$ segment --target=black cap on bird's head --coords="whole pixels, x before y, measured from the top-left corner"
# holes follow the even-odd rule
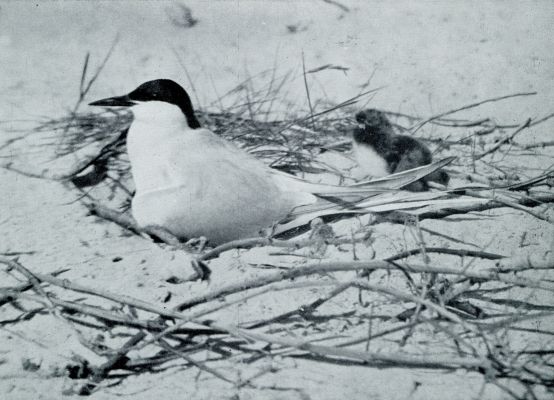
[[[357,122],[365,127],[371,128],[382,127],[392,127],[388,119],[385,114],[381,111],[374,109],[367,109],[358,112],[355,116]]]
[[[195,116],[191,101],[185,89],[175,82],[168,79],[158,79],[143,83],[138,87],[127,95],[108,98],[89,103],[89,105],[96,106],[103,106],[107,107],[118,106],[129,107],[143,102],[154,101],[164,102],[178,106],[186,117],[189,127],[193,129],[201,127]]]
[[[356,143],[367,144],[380,151],[387,151],[391,143],[393,133],[393,128],[385,113],[375,109],[366,109],[356,113],[355,118],[358,125],[352,130],[352,137]]]

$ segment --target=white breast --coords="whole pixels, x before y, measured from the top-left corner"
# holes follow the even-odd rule
[[[179,237],[191,237],[206,236],[214,243],[259,235],[259,231],[270,226],[287,215],[299,202],[299,197],[286,192],[272,179],[270,170],[262,163],[206,129],[188,129],[185,122],[176,119],[170,123],[155,125],[139,118],[135,120],[129,131],[127,144],[136,190],[132,205],[133,216],[140,226],[156,225],[163,227]]]
[[[175,185],[175,177],[168,174],[168,159],[172,150],[172,142],[173,138],[181,136],[188,130],[188,126],[181,110],[176,106],[161,102],[147,102],[133,107],[134,120],[127,135],[127,150],[130,161],[133,178],[137,195],[151,191]]]
[[[386,176],[390,174],[386,160],[380,155],[370,146],[359,144],[353,141],[353,153],[358,165],[358,171],[356,171],[356,175],[361,178],[370,176],[377,178]]]

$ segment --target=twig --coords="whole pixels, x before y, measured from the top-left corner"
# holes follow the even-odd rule
[[[309,87],[308,85],[306,73],[305,62],[304,52],[302,50],[302,61],[303,77],[306,94],[309,107],[310,111],[311,119],[312,129],[316,130],[314,116],[314,111],[311,100],[310,95]]]
[[[474,329],[466,324],[461,318],[433,302],[425,299],[421,296],[417,296],[405,293],[402,292],[393,288],[371,284],[363,280],[355,280],[354,286],[370,291],[383,293],[405,301],[409,301],[426,307],[433,310],[446,319],[458,324],[471,331]]]
[[[210,324],[215,328],[227,331],[233,336],[285,346],[320,355],[352,359],[370,363],[382,363],[407,366],[415,366],[425,368],[442,368],[447,369],[463,367],[470,369],[476,369],[481,368],[489,370],[491,365],[485,360],[481,360],[469,357],[465,358],[460,358],[449,356],[420,356],[403,353],[363,352],[356,351],[327,346],[316,345],[309,342],[247,331],[226,325],[214,324]]]
[[[481,192],[472,190],[466,190],[465,192],[469,195],[480,198],[488,199],[494,202],[496,202],[508,207],[509,207],[525,212],[539,219],[552,223],[552,222],[548,216],[534,211],[530,209],[526,208],[519,204],[513,201],[501,196],[501,194],[495,194],[493,190],[492,195],[482,194]]]
[[[347,347],[374,340],[375,339],[399,332],[403,330],[410,329],[418,325],[431,321],[431,319],[420,318],[419,320],[407,322],[399,326],[383,330],[375,333],[370,336],[365,336],[361,337],[351,338],[338,344],[337,343],[337,347]]]
[[[424,247],[424,250],[427,253],[433,253],[448,254],[463,257],[472,257],[483,258],[487,260],[498,260],[506,257],[499,254],[489,253],[483,251],[479,251],[463,249],[452,249],[445,247]],[[393,261],[398,260],[412,256],[421,253],[423,249],[420,248],[416,249],[408,250],[390,257],[385,258],[386,261]]]
[[[55,181],[64,179],[64,175],[57,175],[49,176],[44,173],[40,173],[26,170],[13,166],[13,162],[9,161],[11,162],[5,163],[0,165],[0,167],[7,170],[27,177],[40,179],[47,180],[53,180]]]
[[[177,324],[167,328],[163,331],[155,335],[150,339],[135,348],[139,350],[155,342],[159,339],[179,330],[187,323],[195,320],[199,318],[219,311],[236,304],[243,303],[255,297],[257,297],[269,292],[310,287],[322,287],[336,284],[332,282],[296,282],[292,283],[286,282],[278,282],[256,290],[253,290],[247,294],[232,300],[217,301],[217,304],[186,314],[184,319],[183,319]],[[179,307],[175,307],[174,310],[178,308]]]
[[[38,277],[26,268],[15,259],[11,259],[1,256],[0,257],[0,262],[8,266],[8,267],[16,269],[20,273],[30,282],[35,292],[43,297],[45,301],[45,304],[54,317],[60,317],[60,315],[56,312],[53,301],[47,294],[41,286]]]
[[[92,214],[109,221],[114,222],[120,226],[136,234],[146,233],[155,236],[167,244],[176,247],[182,247],[182,244],[179,239],[163,228],[155,226],[148,226],[143,228],[139,227],[131,217],[120,212],[101,205],[94,202],[86,204],[86,206]]]
[[[185,318],[182,314],[171,311],[164,307],[160,307],[145,301],[121,294],[117,294],[101,289],[93,288],[74,283],[66,279],[60,279],[52,276],[34,273],[35,279],[39,281],[48,283],[62,288],[67,289],[81,293],[89,294],[107,299],[118,303],[127,305],[168,318]],[[3,261],[0,257],[0,262],[4,262]]]
[[[286,318],[299,314],[305,316],[312,314],[316,309],[328,301],[337,296],[349,288],[353,285],[353,281],[343,283],[335,287],[331,292],[324,296],[316,300],[311,303],[297,307],[295,310],[283,313],[265,320],[256,322],[248,326],[248,329],[255,329],[269,324],[277,321],[281,321]]]
[[[536,95],[538,92],[524,92],[522,93],[517,93],[509,95],[492,98],[488,99],[475,103],[470,104],[448,111],[435,115],[419,123],[410,129],[414,133],[418,131],[422,127],[426,124],[432,121],[443,117],[449,115],[465,110],[477,107],[485,103],[494,102],[510,98],[521,96],[527,96]]]
[[[246,290],[267,285],[271,283],[311,275],[342,271],[373,270],[397,270],[398,266],[384,260],[372,261],[328,262],[320,262],[296,268],[292,270],[274,272],[274,273],[227,285],[208,293],[191,298],[180,304],[178,309],[183,310],[219,297]],[[409,264],[402,267],[405,271],[417,273],[437,273],[458,275],[479,280],[494,280],[509,284],[525,287],[541,289],[554,292],[554,284],[540,280],[535,280],[514,276],[504,276],[495,271],[461,271],[457,268],[441,266],[426,266]],[[554,269],[554,260],[552,263],[548,262],[549,267]]]
[[[85,85],[85,78],[87,73],[87,69],[89,57],[89,53],[86,54],[85,60],[81,77],[79,96],[77,103],[74,108],[72,114],[75,113],[94,83],[98,78],[111,56],[116,46],[119,41],[119,35],[117,35],[104,58],[101,63],[87,83]]]
[[[115,355],[99,367],[94,369],[93,375],[88,380],[88,382],[81,387],[78,393],[80,395],[90,395],[95,391],[101,381],[103,381],[108,375],[110,371],[119,365],[125,363],[127,358],[126,355],[136,344],[143,340],[146,334],[142,332],[139,332],[128,340],[116,353]]]
[[[218,257],[222,253],[229,250],[241,248],[250,248],[258,246],[266,246],[271,244],[273,240],[266,238],[249,238],[247,239],[242,239],[229,242],[223,244],[207,252],[201,256],[197,258],[199,262],[200,261],[206,261]]]
[[[497,208],[504,207],[504,204],[492,200],[488,202],[479,204],[460,205],[455,208],[451,208],[438,210],[418,212],[416,214],[419,220],[430,219],[441,219],[452,215],[469,213],[472,212],[479,212]],[[554,202],[554,194],[546,193],[548,194],[538,194],[531,196],[523,197],[517,200],[517,204],[533,207],[546,203]],[[413,218],[413,214],[395,211],[384,214],[381,222],[395,222],[402,223]]]
[[[499,272],[517,272],[531,269],[532,270],[551,269],[554,264],[554,253],[551,251],[543,255],[537,254],[536,253],[519,255],[503,259],[496,263],[496,267]]]
[[[164,329],[163,325],[154,322],[150,320],[141,320],[124,315],[113,313],[98,307],[66,301],[48,296],[37,296],[25,294],[18,295],[18,298],[30,300],[44,304],[47,308],[50,304],[52,307],[56,306],[68,311],[82,313],[80,314],[91,316],[97,319],[108,322],[111,324],[117,324],[130,327],[160,331],[160,330]]]
[[[189,363],[195,366],[201,370],[207,372],[224,381],[232,384],[236,385],[235,381],[225,376],[219,372],[201,362],[195,360],[183,352],[175,349],[171,346],[164,340],[160,338],[158,341],[162,348],[184,359]]]
[[[313,239],[289,240],[283,240],[259,237],[261,238],[250,238],[231,241],[218,246],[198,257],[198,261],[207,261],[217,257],[222,253],[234,249],[247,249],[259,246],[265,246],[300,249],[315,244],[317,241]],[[354,241],[359,242],[366,240],[365,235],[361,235],[354,238],[338,238],[325,240],[327,244],[335,245],[350,244]]]
[[[13,287],[9,288],[9,293],[0,295],[0,306],[1,306],[13,300],[14,298],[13,294],[21,293],[29,290],[33,288],[33,284],[29,282],[29,283],[24,284],[17,287]],[[12,260],[5,258],[0,256],[0,262],[9,266]],[[62,269],[64,270],[56,271],[50,274],[52,276],[56,276],[68,271],[68,269]]]
[[[345,12],[349,12],[350,10],[348,7],[335,0],[321,0],[324,2],[335,6],[339,8],[343,11]]]
[[[531,123],[531,119],[529,117],[525,122],[520,125],[513,133],[508,136],[503,138],[494,145],[494,146],[480,154],[474,156],[474,160],[478,160],[482,158],[487,155],[492,153],[499,149],[503,144],[508,142],[512,140],[518,133],[525,129],[529,127]]]
[[[524,145],[522,146],[524,149],[541,148],[547,147],[554,146],[554,141],[544,141],[546,142],[542,142]]]
[[[79,96],[73,108],[70,113],[70,117],[63,131],[63,135],[67,134],[70,127],[77,117],[77,111],[81,105],[84,99],[90,90],[92,86],[97,79],[107,63],[111,56],[119,40],[119,35],[117,35],[112,44],[106,55],[101,63],[87,83],[85,83],[86,79],[86,75],[88,70],[88,66],[90,54],[87,52],[83,66],[80,82],[79,91]]]

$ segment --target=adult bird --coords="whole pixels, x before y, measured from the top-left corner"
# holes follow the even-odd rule
[[[336,186],[312,183],[268,167],[261,161],[200,125],[187,92],[176,82],[164,78],[144,83],[126,95],[108,98],[90,103],[94,106],[116,107],[131,107],[134,117],[127,136],[127,150],[136,191],[132,203],[132,214],[140,227],[156,226],[163,228],[180,238],[207,237],[213,245],[236,239],[257,236],[284,221],[290,222],[291,218],[320,211],[326,214],[348,212],[364,213],[354,204],[377,194],[400,188],[424,176],[452,160],[447,160],[378,182],[370,182],[349,186]]]

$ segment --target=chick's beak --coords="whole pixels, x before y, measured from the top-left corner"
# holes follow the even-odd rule
[[[89,105],[94,106],[117,107],[127,107],[132,106],[137,104],[131,100],[128,95],[123,95],[125,96],[120,96],[108,98],[103,99],[89,103]]]

